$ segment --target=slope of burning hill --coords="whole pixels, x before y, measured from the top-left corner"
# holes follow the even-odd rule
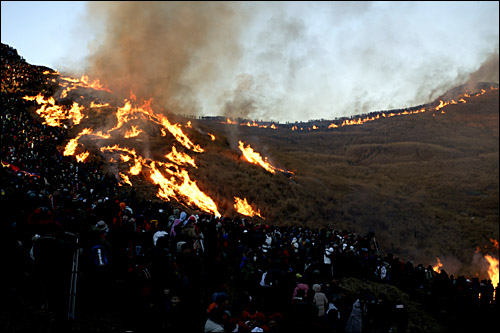
[[[408,260],[421,263],[434,263],[435,257],[440,256],[447,270],[456,274],[475,275],[478,271],[469,264],[478,247],[483,247],[491,238],[498,239],[498,90],[490,89],[479,96],[471,95],[459,103],[446,105],[439,101],[429,104],[424,112],[419,108],[384,112],[382,116],[372,115],[348,121],[313,123],[260,126],[256,123],[235,124],[219,119],[190,119],[170,114],[152,101],[136,101],[132,94],[127,100],[118,100],[97,82],[89,82],[88,78],[71,79],[51,70],[43,73],[55,84],[50,94],[24,97],[33,101],[33,115],[42,121],[49,122],[41,109],[63,111],[61,120],[53,125],[68,127],[68,137],[61,149],[83,162],[98,159],[105,161],[108,170],[121,180],[124,190],[135,189],[142,198],[154,200],[171,200],[190,212],[207,212],[231,217],[240,214],[268,223],[283,224],[295,223],[313,227],[330,226],[340,229],[354,230],[362,234],[374,231],[382,251],[395,253]],[[263,162],[271,164],[273,172],[251,163],[243,155],[241,146],[254,149]],[[238,202],[247,204],[246,211],[236,206]]]
[[[311,226],[331,225],[337,228],[355,229],[361,234],[374,230],[382,247],[415,262],[434,262],[436,254],[446,259],[447,269],[457,272],[467,270],[477,247],[489,243],[490,238],[498,239],[498,90],[489,90],[484,95],[467,98],[467,103],[451,104],[437,111],[382,119],[357,126],[349,126],[341,128],[295,131],[279,128],[275,130],[244,126],[211,123],[213,133],[226,133],[230,146],[241,140],[251,143],[256,149],[273,158],[273,162],[294,172],[294,177],[290,179],[277,175],[270,175],[255,167],[242,164],[240,168],[245,177],[223,164],[224,172],[204,168],[199,179],[211,179],[225,189],[237,188],[251,199],[271,221],[302,223]],[[218,166],[215,160],[207,166]],[[314,128],[312,123],[302,127]]]

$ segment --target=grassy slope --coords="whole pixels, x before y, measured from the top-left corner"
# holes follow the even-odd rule
[[[490,238],[498,239],[499,159],[499,110],[497,89],[482,96],[468,98],[468,104],[449,105],[444,109],[446,113],[426,113],[382,119],[366,124],[329,130],[294,132],[288,129],[271,130],[206,122],[194,122],[194,126],[216,134],[218,138],[213,144],[193,131],[192,136],[206,144],[206,153],[195,156],[201,168],[191,171],[200,186],[214,197],[226,215],[231,215],[231,197],[237,196],[245,197],[259,208],[270,223],[301,223],[312,227],[326,225],[354,230],[362,234],[374,230],[381,247],[415,263],[434,264],[436,255],[441,257],[452,272],[475,275],[478,269],[469,267],[477,246],[482,247],[489,243]],[[290,179],[282,174],[272,175],[242,160],[237,148],[238,139],[246,142],[277,166],[293,171],[296,175]]]

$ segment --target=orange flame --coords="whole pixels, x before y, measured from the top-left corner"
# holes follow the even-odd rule
[[[234,206],[237,212],[243,215],[250,216],[250,217],[257,216],[263,218],[261,214],[260,215],[260,210],[255,211],[248,203],[246,198],[244,199],[238,198],[240,197],[235,197],[235,202]]]
[[[183,165],[188,164],[196,168],[197,168],[194,159],[185,153],[181,152],[178,152],[175,147],[176,146],[172,146],[172,150],[169,154],[165,155],[166,158],[175,163],[179,165]]]
[[[122,173],[119,173],[120,176],[124,183],[129,184],[127,185],[133,186],[128,176]],[[119,185],[121,185],[120,183]]]
[[[150,166],[151,170],[151,174],[150,177],[154,184],[159,185],[160,188],[157,196],[163,199],[169,200],[170,199],[182,199],[190,204],[192,204],[207,212],[209,212],[216,216],[221,216],[216,205],[212,199],[199,189],[195,181],[191,180],[186,170],[181,170],[175,174],[181,182],[180,184],[177,183],[175,177],[168,179],[156,168],[156,163],[152,162]],[[168,168],[166,171],[173,173]]]
[[[84,162],[89,155],[90,154],[87,150],[86,152],[79,154],[75,155],[76,160],[79,162]]]
[[[61,127],[61,121],[71,119],[75,125],[79,124],[84,117],[81,112],[84,108],[83,106],[79,106],[78,103],[74,102],[70,110],[65,111],[62,106],[57,105],[53,97],[50,97],[46,100],[40,92],[37,96],[26,96],[22,98],[29,101],[36,100],[37,104],[42,106],[35,112],[40,116],[45,119],[45,124],[55,127]]]
[[[211,133],[207,133],[210,137],[212,141],[215,141],[216,137],[212,134]]]
[[[491,281],[494,287],[498,286],[499,280],[499,260],[487,254],[485,257],[489,264],[488,274]]]
[[[130,138],[138,136],[139,134],[143,132],[143,131],[138,129],[138,126],[131,126],[131,129],[125,133],[124,137],[126,138]]]
[[[438,273],[440,273],[441,269],[442,266],[443,268],[443,265],[438,257],[436,257],[437,261],[437,263],[434,267],[433,265],[433,270]]]
[[[94,101],[91,101],[90,108],[99,108],[106,107],[110,106],[109,103],[99,104],[94,103]]]
[[[258,165],[262,167],[269,172],[274,174],[275,172],[275,168],[266,161],[263,160],[260,154],[254,151],[250,146],[244,147],[244,143],[241,141],[239,141],[239,148],[243,154],[243,155],[248,162]]]

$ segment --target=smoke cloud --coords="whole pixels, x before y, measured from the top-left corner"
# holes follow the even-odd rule
[[[197,115],[221,115],[265,120],[290,121],[340,117],[372,111],[406,107],[426,103],[441,95],[449,89],[469,81],[498,81],[499,15],[497,2],[447,2],[443,3],[417,2],[246,2],[89,2],[85,29],[94,29],[95,40],[91,43],[83,71],[107,83],[113,91],[126,97],[132,92],[140,98],[153,99],[172,113]]]

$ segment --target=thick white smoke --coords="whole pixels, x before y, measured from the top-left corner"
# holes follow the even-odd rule
[[[95,29],[96,40],[92,44],[84,71],[108,83],[113,90],[128,95],[131,89],[138,97],[153,98],[171,111],[182,114],[239,116],[255,119],[289,121],[340,117],[371,111],[406,107],[429,102],[449,89],[473,79],[479,81],[485,79],[473,75],[486,60],[496,65],[496,70],[483,72],[488,80],[498,82],[499,2],[247,2],[89,2],[86,27]]]

